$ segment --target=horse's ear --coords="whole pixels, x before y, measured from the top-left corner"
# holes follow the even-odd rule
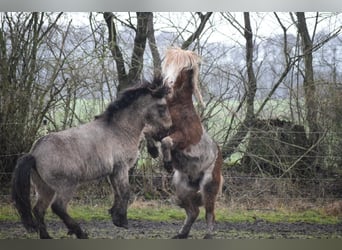
[[[155,89],[151,90],[151,92],[152,96],[158,98],[162,98],[166,96],[170,93],[171,89],[169,86],[165,85],[160,85],[162,86],[159,86]]]
[[[163,85],[163,79],[161,75],[159,74],[155,76],[154,77],[154,78],[151,84],[152,86],[152,88],[157,88]]]

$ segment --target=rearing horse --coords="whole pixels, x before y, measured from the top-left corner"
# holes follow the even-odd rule
[[[192,226],[199,214],[199,207],[204,205],[206,213],[207,233],[204,238],[211,238],[213,230],[215,218],[215,203],[217,196],[221,189],[223,180],[221,173],[222,158],[220,150],[218,146],[207,133],[201,123],[200,118],[195,109],[192,99],[193,93],[199,102],[203,104],[202,97],[199,91],[198,84],[199,67],[200,59],[198,55],[193,52],[174,48],[167,50],[163,65],[164,84],[171,87],[171,92],[167,97],[167,103],[172,120],[172,125],[167,136],[163,138],[161,142],[164,165],[168,171],[174,169],[173,182],[175,189],[176,203],[186,211],[186,218],[184,223],[178,234],[172,238],[187,238]]]

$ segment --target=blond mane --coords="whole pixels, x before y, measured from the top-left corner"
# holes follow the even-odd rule
[[[164,83],[171,84],[175,82],[180,72],[184,69],[193,69],[194,73],[192,82],[194,90],[194,94],[198,102],[204,107],[203,99],[199,89],[199,66],[201,59],[199,55],[192,51],[187,50],[183,50],[179,48],[169,48],[166,52],[165,58],[162,66],[162,70],[164,77]]]

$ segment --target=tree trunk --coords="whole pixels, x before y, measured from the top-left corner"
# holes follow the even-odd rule
[[[110,50],[116,64],[117,74],[118,74],[119,88],[122,86],[125,86],[127,81],[127,77],[128,77],[125,69],[125,65],[123,56],[117,41],[117,33],[115,25],[113,21],[114,17],[113,13],[108,12],[104,12],[104,18],[106,22],[108,29],[108,41]]]
[[[309,137],[308,135],[310,145],[309,146],[313,148],[311,156],[316,156],[318,147],[316,145],[319,139],[318,113],[318,104],[316,96],[316,89],[314,80],[313,61],[312,51],[313,49],[313,43],[311,39],[308,31],[304,12],[296,12],[297,20],[297,26],[298,32],[300,36],[302,45],[302,51],[304,62],[304,83],[303,81],[305,99],[306,111],[306,120],[308,124],[309,132]]]
[[[132,82],[134,83],[139,80],[140,80],[143,67],[143,58],[146,45],[148,28],[148,23],[151,18],[153,18],[152,12],[137,12],[137,20],[136,35],[134,40],[133,55],[132,53],[131,63],[128,75],[128,81],[127,86],[122,86],[125,87],[130,86]]]
[[[153,60],[154,73],[154,77],[159,78],[157,77],[161,77],[162,73],[161,64],[161,59],[157,46],[154,32],[153,17],[153,13],[149,16],[148,25],[148,29],[147,34],[150,48]]]
[[[246,118],[248,126],[249,126],[253,123],[254,119],[254,100],[256,92],[256,79],[253,68],[253,35],[251,27],[249,13],[245,11],[244,15],[245,29],[244,34],[246,41],[246,55],[247,73],[248,77],[247,88],[247,97],[246,101],[247,107],[246,114]]]
[[[200,20],[200,24],[194,33],[185,41],[183,43],[181,47],[183,49],[188,49],[188,48],[195,40],[199,38],[199,37],[203,31],[205,26],[209,19],[212,14],[212,12],[209,12],[205,14],[198,12],[197,14],[199,15],[201,22]]]
[[[254,100],[256,92],[256,80],[253,67],[253,34],[250,22],[249,12],[244,12],[244,35],[246,42],[246,60],[247,72],[248,80],[246,84],[246,115],[244,121],[240,125],[237,130],[236,134],[222,147],[222,154],[225,159],[227,157],[234,152],[236,148],[243,140],[247,134],[249,129],[253,124],[255,120],[254,105]]]
[[[122,52],[118,44],[117,37],[117,32],[115,27],[114,18],[114,14],[110,12],[105,12],[103,15],[107,25],[109,34],[108,40],[110,49],[113,57],[116,63],[117,70],[119,83],[118,88],[118,92],[128,87],[133,85],[140,79],[143,66],[143,57],[146,45],[148,29],[148,23],[152,16],[152,12],[137,12],[137,27],[134,29],[136,33],[135,36],[130,66],[128,73],[125,68],[125,64]]]

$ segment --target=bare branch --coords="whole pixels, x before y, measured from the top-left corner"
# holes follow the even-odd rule
[[[202,32],[203,32],[204,28],[210,17],[213,13],[211,12],[209,12],[204,15],[201,13],[196,13],[199,15],[200,19],[200,24],[194,33],[185,41],[183,43],[181,47],[183,49],[188,49],[188,48],[192,43],[193,42],[197,39],[198,39]]]

